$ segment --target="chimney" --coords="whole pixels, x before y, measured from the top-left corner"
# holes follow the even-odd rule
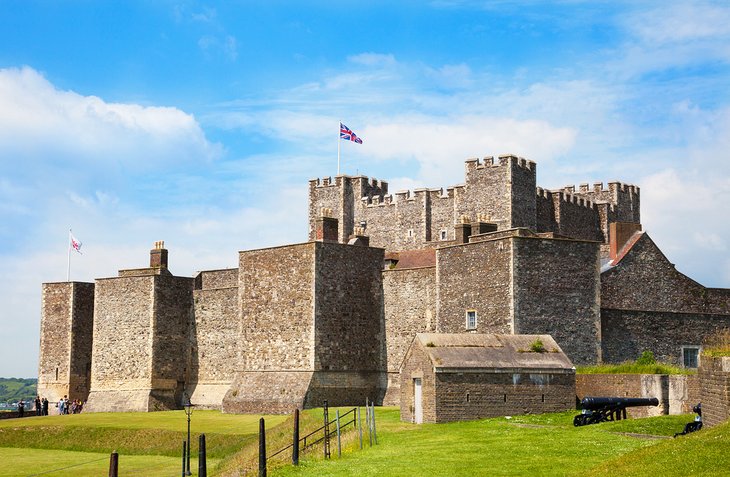
[[[159,241],[155,242],[154,247],[150,252],[150,268],[157,268],[168,269],[168,250],[164,248],[164,241]]]
[[[618,222],[613,222],[609,224],[609,243],[610,247],[609,252],[609,257],[612,261],[616,260],[620,251],[634,234],[641,231],[642,227],[640,223]]]
[[[460,223],[455,224],[455,240],[457,244],[464,244],[469,242],[469,238],[472,232],[472,228],[469,217],[463,214],[460,219]]]
[[[474,235],[487,233],[496,232],[498,228],[497,224],[488,222],[488,216],[485,214],[477,214],[477,224],[472,229]]]
[[[369,247],[369,236],[365,235],[365,229],[361,226],[355,226],[354,229],[354,233],[349,237],[348,244],[351,245]]]
[[[322,208],[320,217],[316,219],[315,228],[315,241],[334,242],[338,242],[338,219],[331,217],[332,213],[332,209],[328,208]]]

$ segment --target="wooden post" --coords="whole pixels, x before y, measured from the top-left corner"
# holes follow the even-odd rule
[[[186,459],[187,445],[186,447],[187,442],[183,440],[183,444],[182,463],[182,472],[180,476],[185,477],[186,473],[186,469],[185,464]]]
[[[324,439],[323,443],[324,451],[324,458],[327,459],[331,458],[330,447],[329,419],[328,416],[328,402],[326,399],[324,402],[323,414],[324,422]]]
[[[339,410],[336,410],[336,424],[337,440],[338,454],[338,458],[341,457],[341,438],[340,423]]]
[[[265,430],[265,422],[263,416],[259,422],[259,477],[266,477],[267,473],[266,460],[266,453]]]
[[[372,430],[375,444],[377,445],[378,444],[377,437],[376,424],[374,408],[374,400],[372,403],[372,414],[371,418]]]
[[[109,471],[108,476],[111,477],[118,477],[118,453],[115,451],[111,453],[110,458]]]
[[[366,423],[368,430],[369,443],[372,448],[373,441],[372,436],[372,427],[371,422],[372,416],[371,418],[370,412],[369,399],[366,398]]]
[[[292,449],[292,464],[296,466],[299,464],[299,409],[295,409],[294,414],[293,444]]]
[[[201,434],[199,437],[199,452],[198,473],[198,477],[207,477],[206,447],[205,438],[205,434]]]
[[[361,450],[363,447],[362,427],[360,407],[357,407],[357,416],[359,435],[359,444]]]

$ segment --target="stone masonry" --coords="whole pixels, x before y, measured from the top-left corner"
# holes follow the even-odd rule
[[[320,406],[325,399],[332,405],[355,405],[367,398],[386,404],[397,404],[402,391],[399,376],[409,347],[417,333],[549,335],[576,364],[631,360],[651,349],[658,358],[681,364],[711,335],[730,326],[730,290],[706,288],[678,272],[640,225],[640,188],[619,182],[584,184],[549,190],[537,186],[537,164],[512,155],[465,161],[465,183],[442,189],[420,189],[389,194],[387,182],[361,176],[314,179],[309,182],[309,242],[240,252],[237,263],[229,269],[200,271],[194,278],[174,276],[168,269],[168,250],[158,241],[150,252],[149,267],[120,271],[117,277],[97,279],[95,283],[48,283],[43,285],[39,390],[50,398],[88,398],[88,411],[144,411],[179,408],[188,396],[195,405],[232,412],[289,412],[294,408]]]

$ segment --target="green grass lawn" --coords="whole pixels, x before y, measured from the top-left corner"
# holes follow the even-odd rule
[[[485,475],[506,476],[539,475],[551,476],[730,475],[730,424],[676,439],[666,439],[692,420],[691,415],[633,419],[576,428],[571,424],[575,412],[490,419],[457,423],[416,425],[400,422],[398,408],[377,408],[378,445],[370,447],[365,433],[365,448],[360,450],[357,432],[350,431],[343,437],[344,455],[338,459],[336,442],[332,442],[332,459],[324,461],[320,447],[302,455],[302,465],[296,468],[286,464],[290,454],[285,452],[279,460],[270,462],[269,474],[277,477],[296,476],[464,476]],[[120,475],[177,475],[180,471],[180,448],[185,432],[186,419],[182,411],[149,413],[89,414],[0,421],[0,475],[31,475],[64,467],[69,469],[48,475],[106,475],[110,450],[120,452]],[[205,432],[208,440],[209,475],[241,475],[241,468],[248,468],[248,475],[256,475],[258,416],[230,415],[212,411],[195,411],[192,422],[195,440],[198,432]],[[290,443],[290,416],[266,416],[268,449],[270,453]],[[321,424],[321,408],[302,412],[302,435]],[[196,475],[197,462],[190,465]]]

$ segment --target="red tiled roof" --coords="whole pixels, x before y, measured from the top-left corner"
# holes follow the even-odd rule
[[[387,260],[398,260],[395,269],[418,268],[436,266],[436,250],[432,248],[426,248],[428,249],[413,250],[409,251],[393,252],[386,253],[385,258]]]

